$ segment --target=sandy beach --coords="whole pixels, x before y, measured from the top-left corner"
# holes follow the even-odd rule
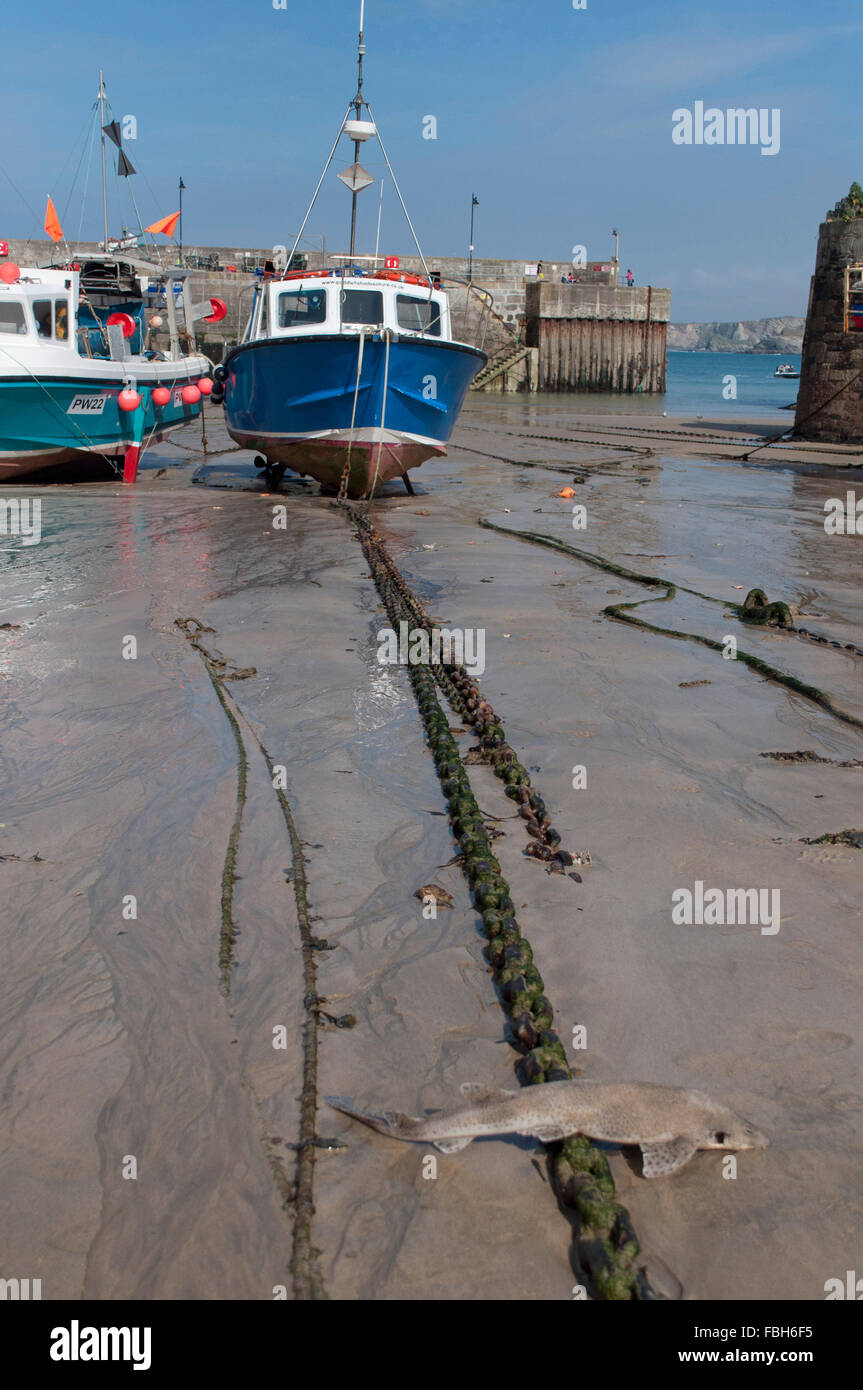
[[[290,1286],[291,1202],[303,1067],[304,986],[290,844],[259,742],[280,766],[302,844],[318,950],[319,1091],[417,1115],[455,1100],[463,1080],[516,1089],[515,1061],[470,899],[406,671],[378,664],[378,629],[387,622],[351,525],[314,484],[288,478],[273,496],[209,407],[205,459],[198,424],[149,454],[134,490],[112,480],[30,487],[43,504],[41,544],[2,537],[0,656],[4,785],[0,850],[6,930],[0,938],[0,1020],[5,1082],[0,1109],[0,1242],[7,1270],[42,1281],[43,1299],[268,1299]],[[723,1153],[701,1153],[669,1180],[644,1181],[634,1151],[609,1151],[618,1197],[631,1213],[647,1273],[659,1296],[688,1299],[823,1300],[825,1281],[855,1267],[863,1055],[859,1038],[860,847],[805,841],[859,826],[863,770],[863,713],[860,655],[740,621],[725,609],[755,587],[800,609],[797,623],[836,642],[863,644],[863,552],[853,537],[824,534],[824,501],[861,485],[859,450],[778,442],[742,463],[740,455],[790,425],[579,413],[577,396],[558,402],[472,397],[445,458],[414,473],[415,497],[391,483],[371,511],[396,563],[436,619],[485,632],[483,687],[571,852],[590,851],[580,884],[525,857],[522,828],[488,767],[469,769],[479,804],[504,834],[494,844],[566,1042],[583,1024],[588,1046],[567,1051],[584,1078],[664,1082],[710,1092],[770,1134],[770,1149],[737,1155],[737,1177],[723,1176]],[[543,1146],[527,1138],[480,1140],[424,1176],[425,1147],[386,1140],[319,1103],[312,1235],[322,1287],[331,1299],[570,1300],[571,1228],[549,1185]],[[192,615],[213,630],[206,644],[250,677],[230,682],[249,762],[235,881],[236,963],[227,1000],[219,990],[220,884],[236,801],[237,747],[204,665],[175,623]],[[605,607],[662,597],[639,583],[477,523],[483,518],[512,532],[537,532],[722,602],[682,592],[634,611],[645,622],[726,642],[825,692],[850,721],[704,646],[615,622]],[[674,924],[672,893],[695,885],[780,890],[781,928]],[[425,921],[415,890],[431,882],[448,890],[454,906]],[[802,749],[827,760],[795,763],[760,756]],[[587,507],[586,529],[572,529],[572,504]]]

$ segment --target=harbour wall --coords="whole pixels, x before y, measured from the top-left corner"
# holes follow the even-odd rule
[[[466,257],[425,257],[429,270],[439,272],[449,294],[453,336],[482,348],[494,363],[511,357],[517,344],[537,349],[497,374],[484,389],[501,391],[570,390],[657,391],[665,389],[665,331],[670,314],[670,291],[646,287],[617,287],[619,266],[613,259],[590,261],[575,269],[570,262],[475,258],[470,269]],[[184,264],[198,266],[190,280],[193,303],[221,297],[227,306],[227,316],[218,324],[197,323],[197,343],[215,363],[241,334],[250,308],[256,268],[274,259],[273,247],[243,248],[194,245],[184,247]],[[8,258],[21,265],[42,265],[65,258],[67,248],[49,241],[10,240]],[[398,255],[398,268],[406,273],[423,273],[423,264],[418,255]],[[321,251],[304,253],[309,269],[321,268],[325,258]],[[99,249],[97,243],[80,243],[73,254],[78,260]],[[168,266],[175,249],[160,248],[161,264]],[[560,283],[571,274],[579,283]],[[152,256],[149,249],[136,254]]]
[[[794,430],[800,437],[840,443],[863,443],[863,331],[849,328],[846,300],[846,269],[863,264],[863,217],[850,220],[829,220],[820,226],[815,268],[812,279],[802,353],[801,376]]]
[[[229,312],[221,325],[206,328],[207,336],[235,339],[249,299],[248,287],[255,283],[254,269],[274,259],[273,247],[243,248],[194,245],[184,247],[184,264],[201,268],[192,278],[193,297],[203,300],[212,294],[225,300]],[[473,258],[472,285],[487,292],[493,314],[509,329],[520,333],[524,326],[526,286],[540,277],[525,273],[527,266],[542,264],[544,281],[557,281],[570,272],[586,284],[616,284],[618,266],[612,261],[592,261],[574,271],[570,262],[532,262],[486,258]],[[466,257],[428,257],[425,264],[452,284],[448,286],[454,323],[464,317],[464,301],[470,297],[465,287],[470,271]],[[47,240],[33,241],[9,240],[9,258],[20,265],[42,265],[65,257],[65,247]],[[399,268],[407,273],[423,273],[423,263],[418,255],[398,255]],[[319,251],[305,252],[307,266],[314,269],[332,261]],[[80,243],[73,254],[79,259],[99,250],[97,243]],[[168,264],[168,248],[159,248],[162,264]],[[229,264],[237,268],[228,273]],[[149,250],[137,253],[150,256]]]

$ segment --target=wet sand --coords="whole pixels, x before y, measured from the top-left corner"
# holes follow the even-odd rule
[[[515,1088],[514,1063],[464,879],[448,862],[456,852],[405,672],[376,664],[381,606],[349,526],[312,485],[286,481],[282,496],[266,496],[248,454],[222,453],[202,464],[194,427],[153,453],[134,492],[113,481],[30,488],[42,500],[43,542],[27,549],[4,537],[0,620],[22,624],[2,634],[4,787],[0,837],[6,925],[0,941],[0,1034],[6,1059],[0,1121],[3,1275],[43,1279],[43,1298],[269,1299],[290,1280],[291,1218],[277,1174],[292,1176],[302,1070],[303,980],[287,837],[265,765],[247,731],[249,784],[236,881],[237,962],[227,1003],[218,992],[220,881],[235,799],[235,744],[203,665],[173,624],[191,614],[216,629],[209,641],[231,662],[258,672],[229,689],[276,763],[282,763],[305,852],[315,930],[337,949],[318,953],[318,989],[331,1016],[354,1015],[356,1027],[321,1026],[318,1091],[416,1113],[450,1102],[463,1079]],[[859,1223],[861,850],[800,841],[859,825],[863,769],[771,762],[760,752],[809,749],[834,760],[863,758],[863,735],[807,700],[702,647],[614,623],[601,610],[656,593],[565,556],[477,527],[478,518],[542,533],[733,603],[754,585],[801,607],[807,628],[863,646],[863,559],[854,537],[825,536],[823,501],[861,483],[858,454],[782,445],[743,465],[730,457],[764,422],[708,440],[706,423],[579,416],[576,404],[470,399],[447,458],[415,473],[416,498],[391,484],[374,509],[395,560],[436,617],[486,631],[485,688],[570,849],[591,851],[581,885],[525,858],[522,827],[502,819],[496,848],[565,1039],[583,1023],[589,1045],[570,1059],[590,1079],[638,1078],[707,1089],[772,1135],[767,1152],[739,1154],[736,1180],[724,1180],[722,1154],[702,1153],[671,1180],[645,1183],[625,1153],[612,1152],[611,1167],[659,1290],[683,1298],[823,1299],[825,1281],[853,1268]],[[570,1299],[570,1230],[547,1183],[542,1149],[527,1139],[479,1141],[423,1177],[424,1150],[376,1136],[320,1104],[317,1134],[350,1146],[317,1153],[314,1241],[327,1294],[344,1299]],[[859,657],[742,624],[718,606],[682,593],[635,612],[649,622],[725,640],[830,693],[837,705],[863,719]],[[694,884],[781,889],[782,929],[673,925],[672,892]],[[482,810],[506,818],[512,809],[489,770],[470,770]],[[454,907],[425,922],[414,889],[433,881],[451,891]],[[557,490],[572,480],[589,525],[576,533]],[[207,428],[212,450],[230,445],[214,410]],[[587,789],[572,790],[573,766],[587,766]],[[137,660],[122,657],[126,636],[137,636]],[[277,503],[287,506],[286,529],[272,527]],[[122,916],[126,896],[137,897],[137,919]]]

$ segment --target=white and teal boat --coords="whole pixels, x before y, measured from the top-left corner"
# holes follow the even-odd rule
[[[210,392],[209,360],[195,352],[192,326],[176,303],[171,282],[184,282],[192,272],[108,253],[60,268],[19,269],[7,262],[0,273],[0,481],[25,478],[85,454],[124,459],[124,478],[133,480],[141,451],[200,414],[202,396]],[[164,351],[146,346],[152,333],[145,322],[146,284],[164,282],[169,343]]]
[[[187,288],[191,271],[177,266],[166,267],[138,252],[144,233],[109,241],[105,135],[119,148],[117,174],[123,180],[135,171],[123,150],[119,123],[111,119],[101,71],[93,116],[101,128],[103,250],[76,259],[68,247],[58,265],[20,269],[10,261],[0,262],[0,481],[21,480],[85,454],[124,459],[124,481],[134,481],[141,451],[201,414],[201,399],[212,391],[209,359],[195,351],[194,320],[205,315],[213,322],[224,316],[225,306],[219,299],[192,306]],[[50,200],[51,225],[46,214],[46,230],[56,242],[64,238]],[[148,296],[164,290],[165,316],[148,309]]]

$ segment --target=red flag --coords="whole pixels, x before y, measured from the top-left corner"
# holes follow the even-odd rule
[[[64,235],[52,200],[49,194],[47,201],[46,213],[44,226],[47,234],[55,243],[63,240]]]
[[[179,210],[176,214],[170,215],[155,222],[146,228],[145,231],[172,236],[180,215]]]

